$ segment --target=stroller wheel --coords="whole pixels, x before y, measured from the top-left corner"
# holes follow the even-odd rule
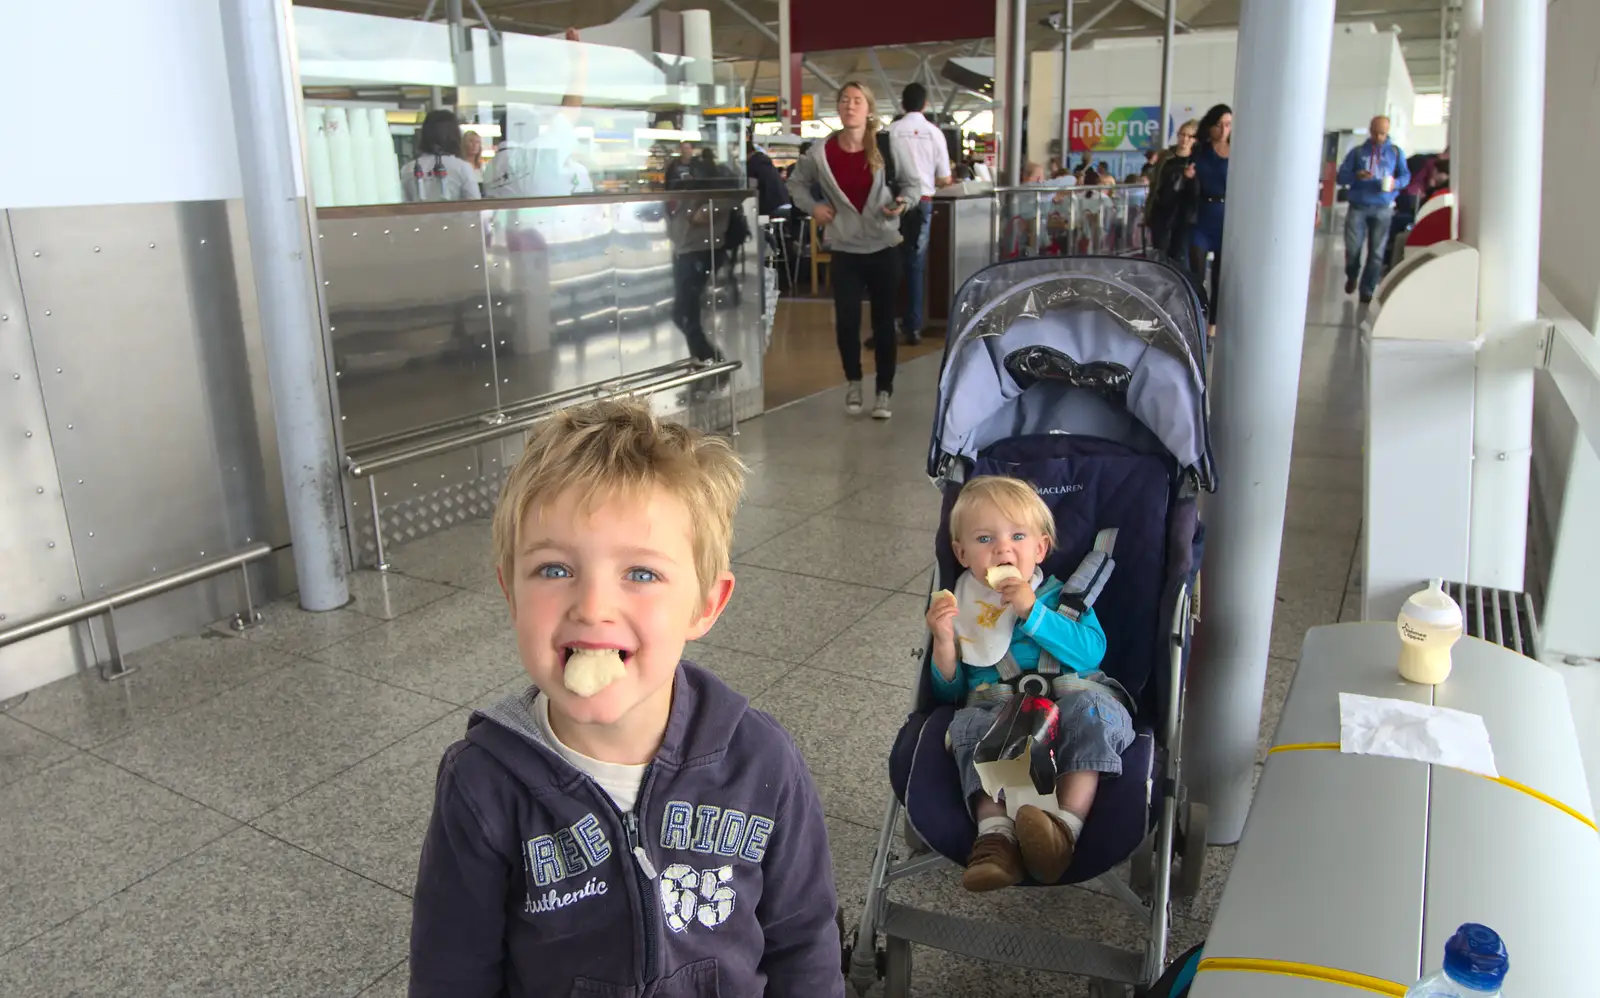
[[[885,989],[883,998],[911,998],[912,959],[912,945],[910,941],[892,937],[886,937],[884,971]]]
[[[1181,864],[1175,889],[1179,897],[1190,898],[1196,896],[1203,886],[1207,844],[1208,807],[1202,803],[1191,801],[1187,803],[1185,819],[1182,823],[1182,843],[1179,853]]]

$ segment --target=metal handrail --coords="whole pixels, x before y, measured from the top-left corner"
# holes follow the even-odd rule
[[[749,197],[754,192],[753,186],[731,186],[703,189],[688,188],[619,192],[600,191],[588,194],[524,198],[502,198],[490,197],[466,200],[321,207],[317,209],[318,219],[329,220],[457,214],[481,211],[504,211],[517,209],[656,202],[664,200],[691,201]]]
[[[380,473],[430,457],[471,446],[492,442],[527,430],[553,415],[568,403],[590,396],[621,397],[653,394],[734,372],[742,368],[742,361],[730,360],[696,367],[649,381],[631,383],[630,379],[645,376],[648,372],[543,396],[502,411],[521,411],[519,415],[484,426],[454,433],[421,443],[392,447],[361,460],[354,454],[346,454],[345,469],[352,479],[366,479],[374,532],[378,570],[388,570],[376,476]],[[730,403],[732,433],[737,436],[737,406]],[[673,363],[652,371],[671,371],[679,368],[681,363]]]
[[[361,479],[429,457],[477,444],[490,442],[528,429],[547,418],[567,403],[593,395],[604,395],[608,397],[652,394],[737,370],[743,362],[735,360],[710,365],[660,379],[637,384],[624,384],[614,391],[604,392],[605,383],[557,393],[527,402],[521,414],[477,428],[458,432],[419,444],[390,448],[363,460],[353,455],[347,456],[346,471],[352,478]]]
[[[1142,184],[1119,183],[1111,185],[1096,184],[1092,185],[1077,184],[1071,185],[1058,185],[1046,183],[998,187],[993,188],[993,194],[1032,193],[1066,193],[1077,192],[1081,194],[1105,191],[1132,190],[1137,189],[1148,190],[1150,185]]]
[[[115,609],[239,568],[241,572],[245,609],[233,617],[234,627],[242,630],[258,621],[261,617],[254,609],[246,565],[270,556],[274,548],[265,542],[253,544],[227,555],[190,564],[160,577],[125,588],[104,596],[22,621],[0,629],[0,648],[66,626],[102,615],[106,617],[106,631],[111,654],[110,671],[102,670],[105,679],[119,678],[131,671],[124,663],[115,633]]]
[[[695,369],[696,362],[688,358],[632,374],[540,396],[495,409],[486,410],[365,440],[349,448],[347,459],[359,462],[361,454],[372,452],[383,453],[402,442],[434,437],[447,431],[461,428],[503,424],[528,412],[541,409],[552,403],[566,403],[615,393],[636,383]]]

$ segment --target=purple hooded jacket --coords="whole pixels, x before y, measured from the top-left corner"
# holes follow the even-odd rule
[[[635,811],[623,815],[602,789],[542,741],[530,712],[533,690],[472,715],[466,738],[447,749],[439,770],[434,811],[423,846],[413,911],[410,998],[622,998],[629,995],[656,998],[844,998],[831,862],[822,808],[808,770],[788,733],[714,675],[686,662],[678,670],[665,738],[642,783]]]

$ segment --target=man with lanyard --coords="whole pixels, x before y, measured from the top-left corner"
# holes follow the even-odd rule
[[[908,304],[902,327],[903,340],[909,345],[919,344],[924,317],[925,274],[932,209],[931,198],[936,189],[950,184],[949,151],[944,134],[923,115],[928,93],[922,84],[913,82],[905,87],[902,96],[903,115],[888,128],[890,145],[898,175],[910,186],[914,182],[920,197],[918,204],[905,212],[901,219],[902,245]]]
[[[1348,209],[1344,229],[1346,260],[1345,294],[1355,293],[1359,284],[1361,302],[1370,302],[1383,272],[1385,261],[1383,256],[1398,194],[1410,181],[1410,173],[1400,148],[1387,140],[1391,121],[1381,114],[1370,121],[1368,141],[1350,150],[1338,171],[1337,183],[1348,188]],[[1367,251],[1364,268],[1362,258],[1363,244]]]

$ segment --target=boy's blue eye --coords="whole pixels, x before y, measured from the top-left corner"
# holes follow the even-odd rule
[[[992,539],[992,535],[985,533],[977,535],[977,542],[980,544],[986,544],[990,543]]]
[[[537,567],[532,575],[537,578],[553,580],[571,578],[571,571],[565,566],[557,564],[545,564]]]
[[[653,583],[659,581],[660,577],[657,573],[652,570],[644,568],[633,568],[626,573],[626,577],[629,582],[644,584]]]
[[[1012,540],[1015,542],[1023,542],[1026,538],[1026,534],[1020,531],[1012,534]]]

